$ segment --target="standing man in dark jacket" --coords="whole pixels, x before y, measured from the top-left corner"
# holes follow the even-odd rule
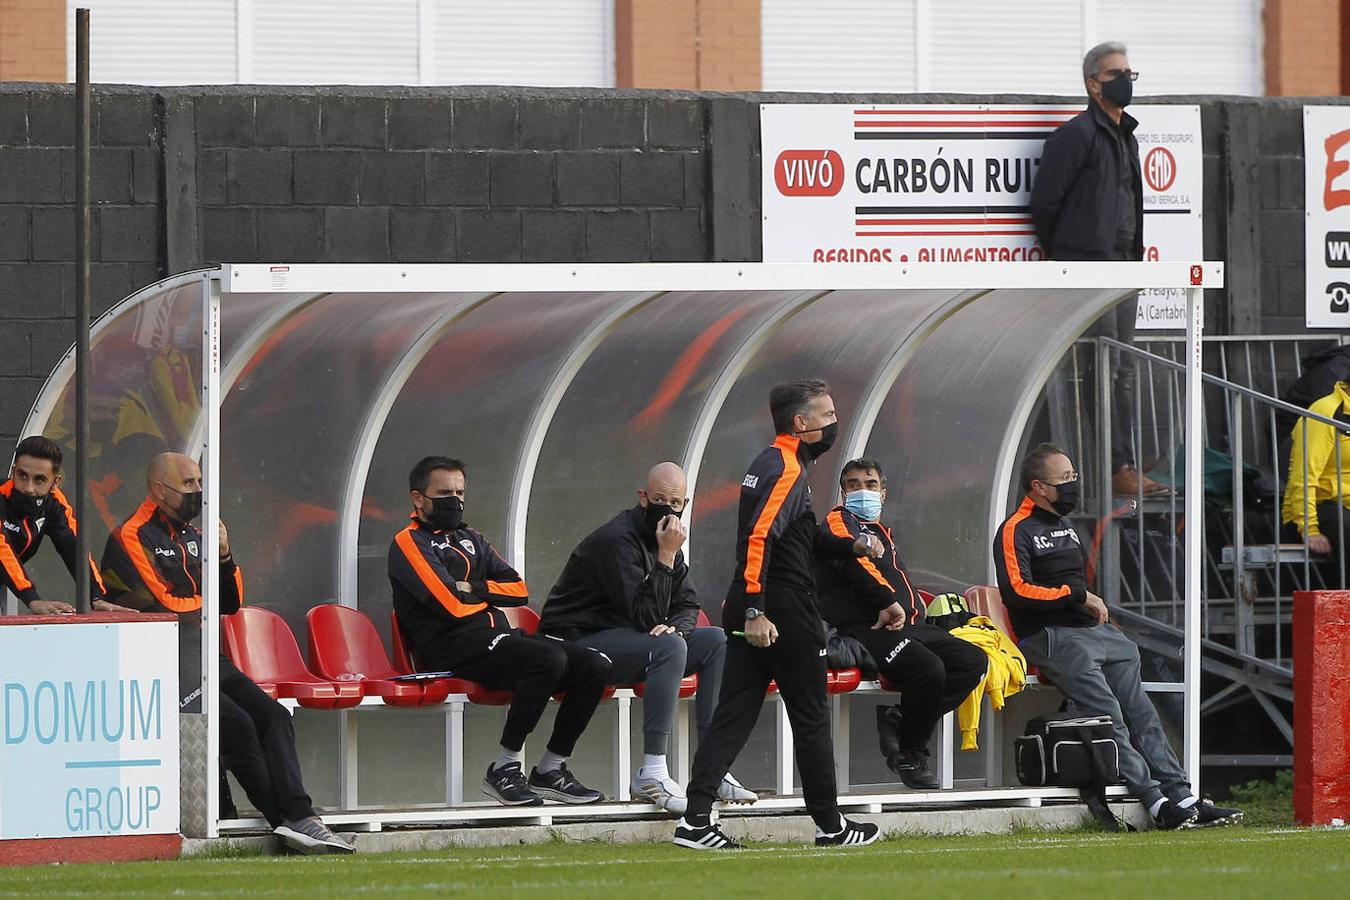
[[[681,547],[688,536],[680,519],[688,503],[686,474],[675,462],[662,462],[650,470],[636,506],[623,511],[586,537],[572,552],[543,609],[540,631],[598,650],[613,662],[611,680],[618,684],[644,683],[644,760],[632,783],[632,792],[673,813],[684,814],[687,802],[683,789],[670,777],[666,755],[682,677],[699,674],[695,705],[700,744],[713,715],[722,677],[726,638],[721,627],[696,627],[699,605]],[[719,798],[731,802],[753,802],[758,798],[728,774],[719,788]]]
[[[1090,49],[1083,59],[1083,77],[1089,100],[1087,109],[1057,129],[1046,141],[1029,203],[1039,243],[1050,260],[1143,260],[1143,186],[1136,130],[1138,121],[1123,110],[1131,102],[1136,72],[1130,69],[1124,43],[1106,42]],[[1116,363],[1113,374],[1112,445],[1114,491],[1123,494],[1165,494],[1168,488],[1139,472],[1132,444],[1133,402],[1133,366]],[[1093,334],[1127,343],[1133,342],[1138,300],[1134,295],[1099,320]]]
[[[567,768],[566,761],[602,699],[610,670],[609,661],[601,654],[569,642],[515,631],[498,607],[523,606],[529,601],[525,582],[463,518],[466,489],[465,465],[458,460],[433,455],[420,460],[410,472],[411,523],[397,534],[389,549],[388,568],[397,623],[421,671],[447,671],[495,690],[513,691],[501,739],[501,755],[488,767],[481,789],[504,805],[541,805],[544,799],[571,804],[597,803],[604,795],[581,784]],[[540,720],[551,695],[564,692],[546,750],[527,780],[522,771],[524,742]]]
[[[773,443],[755,458],[741,484],[737,534],[736,573],[723,606],[723,627],[728,634],[726,667],[714,719],[694,758],[686,813],[675,829],[674,844],[696,850],[739,849],[709,817],[720,783],[750,735],[762,707],[770,680],[776,681],[790,720],[806,808],[815,822],[817,846],[859,846],[872,843],[880,834],[876,824],[847,821],[838,809],[826,681],[826,640],[815,596],[812,560],[817,528],[805,470],[834,444],[838,423],[828,386],[823,381],[805,380],[779,384],[770,391],[770,410],[777,435]],[[856,552],[870,552],[870,541]]]
[[[1242,816],[1238,810],[1218,807],[1194,797],[1182,766],[1172,750],[1154,705],[1143,689],[1139,648],[1110,621],[1105,601],[1087,588],[1086,557],[1077,533],[1067,517],[1078,500],[1078,476],[1064,451],[1052,444],[1041,444],[1032,450],[1021,464],[1021,484],[1026,495],[1016,511],[996,530],[993,553],[998,586],[1025,658],[1051,679],[1079,714],[1108,715],[1113,719],[1121,773],[1132,795],[1141,801],[1160,828],[1174,829],[1234,822]]]
[[[35,614],[71,614],[77,611],[69,602],[42,598],[24,565],[36,554],[45,536],[49,538],[72,576],[76,578],[78,524],[73,510],[61,489],[63,455],[60,447],[51,439],[38,435],[25,438],[17,446],[10,479],[0,485],[0,593],[7,587]],[[97,568],[90,559],[90,602],[103,599],[105,590]]]
[[[886,497],[886,477],[877,460],[862,457],[846,463],[839,478],[844,503],[830,511],[819,531],[816,575],[823,618],[841,633],[862,643],[874,659],[879,672],[902,691],[899,706],[878,705],[878,727],[889,767],[911,788],[926,790],[938,789],[941,783],[928,766],[928,742],[943,715],[957,708],[984,677],[989,661],[980,648],[924,621],[925,609],[900,560],[891,530],[879,520]],[[882,547],[879,557],[853,555],[854,544],[865,535]]]

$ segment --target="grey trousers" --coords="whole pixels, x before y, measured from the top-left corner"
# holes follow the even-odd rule
[[[695,700],[695,716],[700,742],[712,717],[720,691],[725,655],[726,635],[719,627],[696,627],[687,637],[676,634],[655,637],[647,633],[629,629],[609,629],[581,637],[576,642],[605,654],[612,662],[611,682],[617,684],[646,683],[643,701],[644,754],[666,755],[681,679],[687,675],[698,673],[699,684]]]
[[[1084,714],[1110,715],[1114,721],[1122,774],[1131,793],[1149,807],[1162,797],[1176,802],[1191,796],[1189,781],[1165,735],[1157,712],[1142,686],[1140,657],[1137,645],[1112,624],[1084,627],[1049,626],[1022,639],[1018,644],[1027,660],[1039,668],[1068,699],[1075,710]]]

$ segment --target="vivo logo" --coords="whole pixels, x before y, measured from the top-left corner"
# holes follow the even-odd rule
[[[786,150],[779,154],[774,164],[774,179],[779,192],[785,196],[836,196],[842,188],[844,176],[843,160],[835,150],[809,150]]]

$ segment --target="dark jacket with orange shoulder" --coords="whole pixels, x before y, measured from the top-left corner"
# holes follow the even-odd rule
[[[820,529],[817,541],[816,581],[821,613],[826,622],[839,629],[862,627],[869,628],[876,623],[879,612],[898,601],[906,614],[906,624],[919,624],[925,619],[925,608],[910,581],[897,552],[890,529],[879,522],[863,521],[840,505],[830,511]],[[885,552],[878,558],[854,555],[852,547],[863,533],[881,540]]]
[[[180,614],[180,632],[199,630],[202,604],[202,534],[194,524],[175,521],[160,511],[152,500],[146,499],[134,514],[118,526],[108,538],[102,560],[103,575],[110,602],[145,612],[168,612]],[[243,602],[244,593],[242,573],[230,557],[220,562],[219,579],[220,590],[219,615],[236,613]]]
[[[1088,627],[1097,624],[1095,617],[1083,607],[1087,595],[1086,555],[1078,535],[1068,519],[1039,507],[1028,497],[996,532],[993,548],[996,574],[1002,600],[1009,612],[1012,625],[1020,639],[1049,625],[1077,627]]]
[[[0,589],[7,588],[27,605],[42,598],[23,565],[38,551],[44,537],[49,537],[72,577],[76,577],[78,523],[69,502],[59,488],[53,488],[40,503],[40,509],[26,515],[20,512],[12,498],[18,491],[11,480],[0,484],[0,530],[4,531],[0,544]],[[97,568],[91,560],[90,600],[104,597],[105,590]]]
[[[522,577],[500,556],[482,534],[464,524],[451,531],[433,529],[414,515],[410,524],[396,535],[388,553],[388,569],[395,615],[415,659],[454,659],[453,643],[468,634],[488,632],[509,633],[513,628],[497,607],[521,606],[528,603],[528,589]],[[461,593],[456,582],[468,582],[471,590]]]

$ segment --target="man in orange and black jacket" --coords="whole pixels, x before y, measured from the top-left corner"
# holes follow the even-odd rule
[[[35,614],[60,615],[76,613],[75,607],[63,600],[42,599],[24,564],[36,554],[45,536],[49,538],[72,576],[76,577],[78,524],[73,510],[61,489],[63,455],[60,446],[45,436],[31,436],[18,443],[10,479],[0,485],[0,531],[4,532],[0,545],[0,591],[7,587]],[[90,600],[94,602],[103,598],[105,590],[97,568],[91,560]]]
[[[201,470],[195,461],[183,454],[165,453],[154,458],[147,474],[147,496],[142,505],[109,536],[101,563],[109,600],[96,603],[96,609],[175,613],[179,616],[181,712],[200,711],[201,683],[202,534],[192,522],[202,510]],[[219,663],[220,751],[224,763],[285,844],[302,853],[351,853],[353,847],[332,833],[317,816],[302,782],[291,715],[222,654]],[[239,611],[244,593],[242,574],[231,556],[227,529],[220,523],[219,614],[228,615]]]
[[[568,641],[516,631],[498,607],[524,606],[528,601],[527,586],[518,573],[500,557],[482,534],[466,525],[463,518],[466,483],[464,463],[447,457],[433,456],[420,460],[410,473],[411,523],[396,535],[388,553],[388,569],[397,623],[419,670],[450,673],[492,689],[513,691],[502,735],[500,756],[488,767],[481,789],[504,805],[539,805],[546,799],[575,805],[603,800],[603,795],[579,783],[565,764],[601,700],[612,668],[605,655]],[[527,779],[522,771],[525,738],[535,729],[551,695],[564,693],[546,750]]]
[[[875,459],[861,458],[846,462],[839,478],[844,503],[829,512],[819,531],[816,575],[822,617],[842,634],[859,641],[874,658],[878,672],[901,691],[901,704],[877,706],[878,729],[888,765],[910,788],[929,790],[940,788],[940,781],[928,766],[928,744],[942,715],[957,708],[984,677],[989,660],[980,648],[924,621],[925,609],[899,558],[891,531],[879,520],[886,497],[886,476]],[[880,556],[855,556],[851,548],[864,535],[881,546]]]

